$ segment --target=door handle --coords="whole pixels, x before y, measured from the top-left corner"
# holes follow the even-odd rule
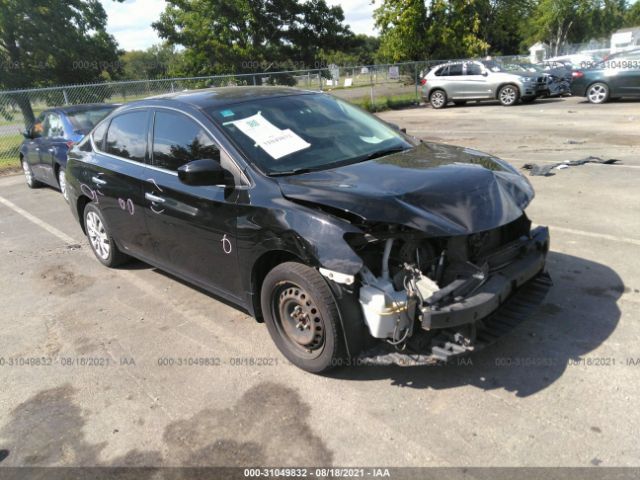
[[[93,176],[92,179],[93,182],[98,185],[103,186],[101,185],[106,185],[107,183],[106,181],[99,178],[95,176]]]
[[[159,197],[150,193],[145,193],[145,198],[153,203],[156,203],[161,204],[165,203],[165,199],[161,197]]]

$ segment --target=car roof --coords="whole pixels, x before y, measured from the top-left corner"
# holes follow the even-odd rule
[[[190,90],[166,94],[152,97],[127,104],[140,106],[146,104],[151,105],[161,103],[175,104],[177,102],[189,105],[199,109],[219,108],[229,105],[260,99],[316,93],[318,92],[289,87],[267,86],[231,86],[227,87],[218,87],[195,90]]]

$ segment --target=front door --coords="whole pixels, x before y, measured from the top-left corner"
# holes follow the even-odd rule
[[[486,73],[484,68],[480,63],[471,62],[466,64],[463,77],[464,93],[464,98],[473,99],[485,99],[493,97],[491,89],[488,83],[488,73]]]
[[[219,186],[191,186],[183,184],[177,176],[177,168],[193,160],[206,159],[221,161],[221,154],[217,145],[201,124],[184,114],[167,110],[157,109],[154,117],[151,150],[151,167],[147,169],[147,176],[144,186],[146,205],[145,210],[149,232],[154,241],[157,263],[173,273],[205,288],[238,298],[241,294],[235,237],[237,213],[235,188]]]

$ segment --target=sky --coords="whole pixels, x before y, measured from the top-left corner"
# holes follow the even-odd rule
[[[158,19],[165,6],[165,0],[126,0],[123,4],[109,0],[100,0],[108,15],[108,24],[107,29],[109,33],[113,34],[121,48],[127,50],[141,50],[161,42],[151,24]],[[355,33],[375,34],[372,17],[375,6],[371,4],[371,0],[326,0],[329,5],[341,5],[345,14],[345,21]]]

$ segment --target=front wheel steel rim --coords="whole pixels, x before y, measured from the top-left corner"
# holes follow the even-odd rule
[[[441,92],[437,92],[432,95],[432,99],[431,100],[434,106],[439,108],[440,107],[444,104],[444,96]]]
[[[95,253],[103,260],[107,260],[110,254],[110,242],[104,225],[99,216],[94,212],[88,212],[86,219],[86,227],[90,242]]]
[[[595,85],[590,88],[589,93],[589,100],[595,103],[600,103],[604,101],[607,95],[607,88],[602,85]]]
[[[272,311],[278,333],[298,355],[308,358],[317,358],[321,353],[325,343],[325,330],[324,321],[320,312],[312,297],[301,287],[293,283],[284,282],[274,292],[272,303]]]
[[[516,94],[515,90],[511,87],[507,87],[502,90],[500,95],[502,103],[508,105],[514,103],[516,98]]]

